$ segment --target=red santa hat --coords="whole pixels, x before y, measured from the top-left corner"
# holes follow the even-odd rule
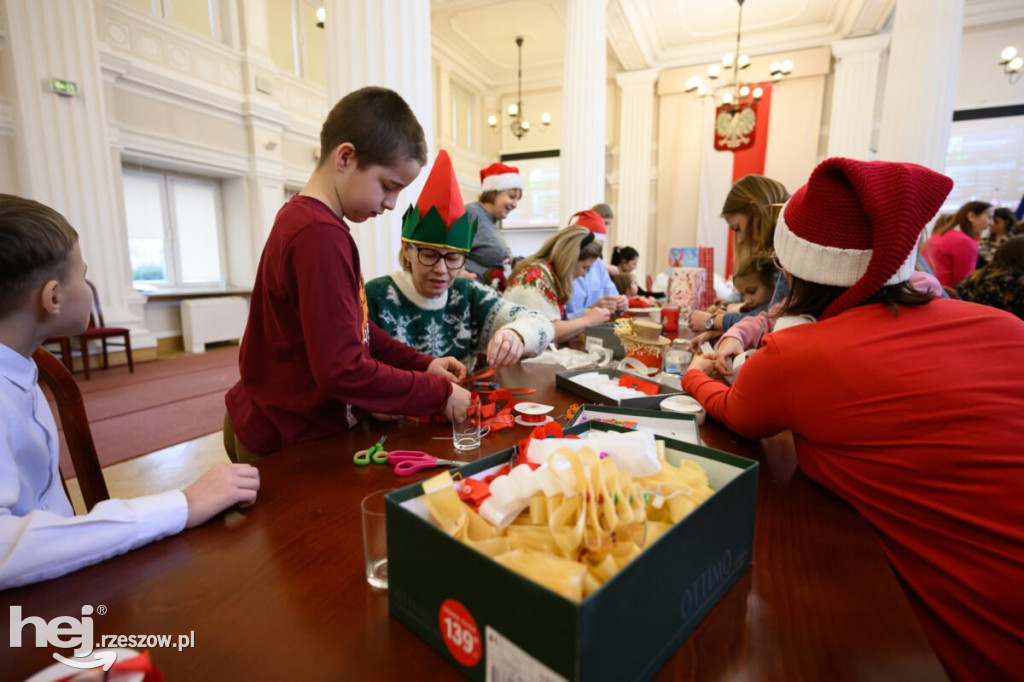
[[[938,211],[954,184],[950,178],[917,164],[875,161],[867,162],[844,158],[830,158],[822,162],[813,172],[808,182],[795,193],[782,210],[774,234],[776,256],[787,271],[805,281],[848,288],[826,308],[819,319],[824,320],[861,303],[886,286],[907,281],[914,270],[919,235],[926,224]]]
[[[604,220],[599,214],[592,210],[588,209],[574,214],[569,218],[569,226],[579,225],[586,228],[596,235],[598,235],[602,238],[607,235],[607,228]]]
[[[518,168],[499,163],[494,163],[480,171],[481,184],[483,192],[492,191],[501,191],[515,189],[523,190],[524,186]]]

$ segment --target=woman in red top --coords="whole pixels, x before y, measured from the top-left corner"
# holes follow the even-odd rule
[[[991,204],[973,200],[961,206],[951,223],[943,230],[938,229],[926,243],[923,251],[924,255],[942,286],[952,287],[977,267],[978,255],[978,245],[977,238],[986,228],[991,226],[993,211]]]
[[[907,282],[914,268],[917,235],[948,194],[953,181],[922,166],[828,158],[785,206],[774,237],[776,255],[793,287],[784,315],[811,314],[820,321],[767,335],[762,349],[750,357],[729,388],[706,375],[713,367],[714,355],[697,357],[681,383],[716,418],[741,435],[758,438],[792,429],[799,464],[807,475],[844,498],[871,523],[933,646],[953,679],[1017,680],[1024,667],[1024,492],[1024,322],[1005,312],[915,291]]]

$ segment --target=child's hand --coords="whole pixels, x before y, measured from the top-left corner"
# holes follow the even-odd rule
[[[437,375],[453,382],[459,382],[466,378],[467,374],[465,366],[453,357],[447,356],[446,357],[436,358],[429,364],[426,370],[427,373]]]
[[[450,421],[459,421],[465,418],[471,398],[471,393],[461,386],[457,384],[452,384],[453,389],[444,407],[444,415]]]
[[[509,366],[519,361],[524,351],[524,342],[518,333],[511,329],[499,329],[492,337],[488,345],[487,354],[488,365],[499,368]]]
[[[188,509],[186,527],[190,528],[203,523],[225,509],[234,505],[249,506],[255,502],[260,485],[259,471],[249,464],[223,463],[210,468],[206,473],[182,491],[186,498]]]
[[[744,351],[742,343],[737,339],[733,337],[724,337],[718,346],[715,367],[723,376],[729,376],[734,373],[732,366],[734,359]]]
[[[593,308],[603,308],[613,313],[617,311],[620,305],[620,299],[627,300],[626,307],[628,307],[628,300],[621,296],[604,296],[593,304]]]
[[[723,332],[717,331],[706,331],[697,335],[691,339],[688,345],[688,350],[692,353],[700,353],[701,346],[706,342],[712,343],[722,336]]]
[[[716,354],[714,353],[703,353],[705,354],[694,355],[688,368],[688,372],[691,369],[697,369],[706,374],[710,374],[714,370]]]

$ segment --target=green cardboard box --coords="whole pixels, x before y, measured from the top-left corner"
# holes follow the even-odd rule
[[[684,413],[668,412],[657,410],[589,404],[583,404],[568,423],[569,427],[595,420],[609,419],[635,421],[638,428],[649,428],[656,434],[668,439],[679,440],[698,445],[702,443],[695,415]]]
[[[657,410],[662,401],[668,397],[682,394],[681,390],[658,382],[652,378],[639,376],[630,372],[626,372],[615,369],[603,368],[595,369],[571,370],[556,372],[556,385],[584,398],[591,402],[619,407],[626,407]],[[659,393],[654,395],[645,395],[631,398],[615,399],[592,390],[574,381],[575,376],[587,373],[596,373],[606,375],[611,378],[616,379],[624,375],[635,376],[658,386]]]
[[[610,348],[613,352],[613,358],[620,360],[625,357],[625,349],[620,339],[614,332],[615,324],[612,322],[595,325],[586,326],[583,333],[584,341],[584,349],[589,350],[592,345],[604,348]]]
[[[425,515],[420,482],[388,494],[389,610],[471,680],[641,680],[654,675],[751,563],[756,504],[758,463],[725,452],[663,438],[670,461],[687,455],[706,468],[714,494],[593,594],[577,604],[508,569],[439,530]],[[464,478],[505,464],[515,451],[511,448],[457,469]],[[588,422],[566,430],[569,434],[594,430],[623,431],[608,424]]]

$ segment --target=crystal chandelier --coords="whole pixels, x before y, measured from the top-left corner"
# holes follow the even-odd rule
[[[708,68],[707,77],[711,84],[705,83],[701,76],[694,76],[686,80],[685,92],[694,92],[699,96],[715,95],[723,105],[727,105],[733,114],[739,113],[742,108],[761,99],[764,94],[762,87],[752,87],[740,79],[740,72],[749,68],[751,63],[749,56],[741,52],[742,11],[745,0],[736,0],[739,7],[739,14],[735,53],[726,53],[721,59],[720,63],[713,64]],[[790,60],[780,61],[776,60],[770,63],[769,72],[772,81],[777,82],[792,72],[794,66]],[[731,84],[715,87],[713,83],[731,69],[733,77]]]
[[[531,130],[531,123],[523,116],[522,99],[522,47],[524,40],[522,36],[517,36],[515,40],[518,47],[518,86],[516,103],[508,106],[509,123],[509,129],[518,140],[523,137]],[[552,120],[551,113],[543,112],[540,118],[542,125],[549,126]],[[487,122],[490,127],[496,129],[499,123],[498,116],[493,114],[488,117]]]

